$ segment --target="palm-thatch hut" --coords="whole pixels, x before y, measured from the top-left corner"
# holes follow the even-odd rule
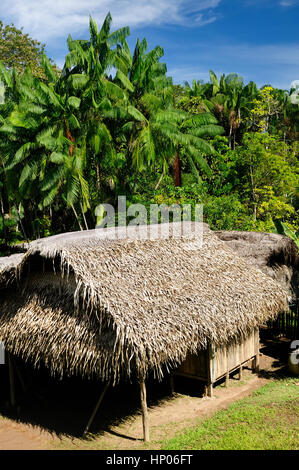
[[[145,439],[148,439],[147,417],[145,395],[145,379],[150,370],[159,380],[166,373],[172,371],[205,379],[211,389],[220,372],[225,374],[258,355],[258,327],[287,307],[287,294],[278,284],[255,267],[249,268],[246,261],[237,255],[205,226],[201,245],[194,237],[195,224],[183,224],[183,233],[179,236],[165,232],[165,226],[160,224],[158,238],[149,240],[149,226],[116,229],[116,239],[110,240],[111,228],[61,235],[33,242],[27,253],[10,263],[6,260],[0,266],[1,289],[0,294],[0,338],[8,352],[22,357],[37,366],[43,362],[53,374],[78,374],[84,376],[94,376],[107,383],[115,384],[122,378],[139,380],[141,384],[141,397],[144,421]],[[3,288],[5,276],[10,284]],[[12,265],[15,273],[12,281]],[[170,224],[173,231],[176,224]],[[227,361],[220,360],[224,355]],[[217,361],[221,363],[217,370]]]
[[[15,254],[13,255],[4,257],[0,257],[0,289],[4,287],[4,288],[8,286],[11,281],[12,283],[15,279],[16,271],[17,267],[21,262],[24,255],[22,254]]]
[[[285,236],[273,233],[253,232],[231,231],[214,231],[215,234],[240,256],[246,259],[249,265],[258,267],[263,272],[278,282],[288,293],[290,302],[295,301],[299,296],[299,261],[298,250],[293,240]]]

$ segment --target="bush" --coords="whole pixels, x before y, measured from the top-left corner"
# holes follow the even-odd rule
[[[228,195],[217,197],[209,197],[204,204],[204,219],[210,226],[211,230],[256,230],[256,225],[253,220],[248,214],[246,206],[241,203],[237,195],[233,194],[234,195]]]

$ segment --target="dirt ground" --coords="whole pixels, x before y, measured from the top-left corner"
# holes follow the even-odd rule
[[[251,369],[245,369],[240,382],[237,375],[231,378],[229,387],[225,388],[223,382],[215,386],[213,398],[201,397],[192,384],[188,394],[176,393],[172,396],[164,390],[162,394],[149,402],[149,415],[151,438],[151,443],[146,445],[142,440],[142,420],[139,410],[130,406],[128,397],[128,406],[123,408],[120,413],[117,406],[124,396],[121,391],[111,399],[114,404],[114,413],[119,418],[111,417],[111,404],[104,400],[92,429],[87,440],[80,437],[90,414],[90,408],[81,410],[77,408],[78,416],[82,415],[82,420],[74,421],[74,410],[70,408],[69,415],[63,416],[59,409],[54,414],[49,403],[41,409],[37,419],[31,418],[30,408],[26,415],[26,406],[13,417],[8,413],[2,413],[0,420],[0,450],[82,449],[152,449],[159,448],[158,441],[171,437],[179,430],[194,424],[199,420],[210,416],[217,411],[226,408],[233,402],[251,394],[285,369],[286,342],[274,343],[269,342],[262,344],[260,359],[260,375],[252,374]],[[175,388],[179,393],[182,389],[182,384],[178,381]],[[66,402],[59,403],[61,407],[67,408]],[[58,406],[54,396],[52,407]],[[72,421],[72,426],[68,428],[66,422]],[[56,425],[60,418],[62,421],[60,425]],[[128,395],[134,395],[131,389]],[[50,425],[50,416],[54,424]],[[44,411],[47,407],[48,414]],[[42,412],[46,414],[41,417]],[[68,416],[73,416],[72,420]]]

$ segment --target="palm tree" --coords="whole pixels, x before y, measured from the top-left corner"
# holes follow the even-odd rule
[[[133,119],[125,123],[122,129],[129,143],[127,158],[131,159],[133,167],[141,171],[149,167],[159,167],[162,172],[156,187],[160,184],[162,177],[171,165],[174,169],[174,179],[176,186],[181,184],[179,152],[183,152],[187,156],[194,174],[199,178],[197,168],[200,167],[204,171],[208,171],[208,166],[203,156],[214,152],[214,148],[207,142],[207,136],[219,134],[221,130],[213,116],[204,114],[196,119],[184,111],[174,107],[173,89],[172,80],[166,76],[167,69],[165,64],[158,62],[164,53],[162,48],[158,46],[147,53],[147,43],[144,38],[142,42],[138,40],[132,57],[128,47],[125,42],[123,47],[118,49],[118,63],[122,73],[126,78],[131,87],[127,86],[127,92],[131,106],[130,113]]]
[[[89,207],[88,198],[88,186],[83,177],[84,157],[84,141],[80,133],[80,126],[78,115],[81,102],[80,98],[69,94],[65,87],[59,94],[55,89],[59,88],[59,79],[55,74],[48,59],[44,55],[43,60],[44,69],[48,79],[47,84],[33,76],[28,69],[19,80],[15,80],[13,85],[18,94],[18,104],[7,117],[0,131],[11,134],[11,138],[6,147],[7,158],[5,164],[8,180],[12,180],[12,185],[18,188],[19,200],[35,200],[38,207],[44,207],[52,203],[62,184],[67,188],[67,205],[72,207],[75,200],[79,201],[83,208]],[[68,184],[63,179],[65,174],[60,165],[63,161],[67,168],[73,168],[73,185]],[[77,133],[79,141],[75,142],[74,137]],[[82,161],[78,164],[78,154]],[[72,197],[70,195],[71,187],[73,192]],[[81,190],[77,191],[80,184]]]
[[[62,80],[75,94],[81,98],[80,114],[81,118],[81,131],[86,136],[87,164],[95,169],[96,177],[96,192],[100,193],[100,185],[101,169],[108,161],[112,171],[116,164],[115,160],[121,157],[121,153],[116,145],[117,129],[132,116],[137,111],[129,103],[127,92],[133,88],[129,81],[118,67],[120,52],[126,45],[125,39],[129,32],[129,28],[122,28],[111,33],[111,25],[112,19],[109,12],[100,30],[98,30],[96,23],[90,18],[90,41],[74,40],[69,36],[68,40],[69,52],[66,59],[62,75]],[[113,80],[110,74],[112,66],[116,68],[116,74]]]
[[[219,122],[224,127],[229,143],[229,147],[234,149],[238,132],[242,124],[249,115],[250,107],[253,101],[258,96],[258,92],[255,82],[250,82],[245,86],[242,78],[236,74],[230,74],[226,76],[222,74],[219,80],[215,74],[211,69],[210,74],[210,83],[204,84],[194,81],[192,89],[187,83],[186,89],[189,96],[200,96],[206,110],[211,112],[215,115]]]

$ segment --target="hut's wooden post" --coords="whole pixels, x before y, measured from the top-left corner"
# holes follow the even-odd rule
[[[8,361],[9,374],[10,390],[10,402],[12,407],[14,407],[16,405],[15,386],[14,373],[12,359],[10,353],[7,353]]]
[[[259,332],[258,328],[255,332],[255,340],[254,338],[255,344],[255,356],[253,360],[252,369],[253,367],[253,372],[258,373],[259,371],[260,362],[259,361],[259,353],[260,345],[259,336]]]
[[[110,383],[110,381],[109,381],[105,384],[104,388],[96,405],[91,416],[85,429],[83,435],[84,437],[88,432],[90,427],[95,417],[101,403],[105,395]]]
[[[212,346],[213,345],[209,344],[207,350],[207,394],[209,397],[213,397],[213,353]]]
[[[228,387],[229,386],[229,382],[230,376],[229,375],[229,371],[228,371],[225,376],[225,387]]]
[[[253,360],[253,372],[258,373],[259,371],[259,354],[257,354]]]
[[[142,412],[143,428],[144,441],[148,443],[150,439],[149,436],[149,428],[148,411],[147,407],[146,390],[145,380],[144,379],[140,381],[140,395]]]
[[[242,380],[243,376],[243,366],[241,365],[239,369],[239,380]]]

